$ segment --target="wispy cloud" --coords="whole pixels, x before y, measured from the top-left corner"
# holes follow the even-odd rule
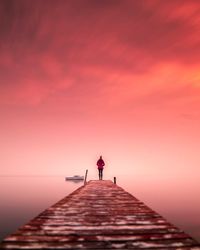
[[[138,98],[145,93],[151,103],[152,98],[162,101],[167,98],[168,94],[162,95],[160,91],[160,84],[164,91],[171,90],[172,85],[183,85],[183,89],[188,83],[188,78],[184,81],[184,71],[193,64],[198,75],[198,68],[200,51],[199,18],[200,5],[198,1],[181,1],[177,0],[169,2],[159,1],[100,1],[66,1],[60,0],[38,1],[5,1],[0,3],[1,28],[0,33],[1,38],[0,43],[0,104],[8,104],[39,105],[55,94],[64,91],[66,99],[72,93],[79,95],[79,99],[98,99],[100,95],[105,95],[104,102],[119,104],[132,98]],[[167,79],[165,73],[159,72],[163,70],[163,65],[171,65],[178,65],[178,69],[171,67],[171,69],[166,66],[165,70],[174,70]],[[195,80],[192,72],[190,84],[192,85]],[[177,80],[171,84],[170,77]],[[159,70],[157,79],[155,69]]]

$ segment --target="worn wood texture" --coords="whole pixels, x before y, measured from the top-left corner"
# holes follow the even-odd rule
[[[88,184],[78,189],[74,192],[43,212],[27,224],[18,229],[15,233],[5,238],[1,245],[1,249],[164,249],[170,249],[185,250],[187,249],[200,250],[200,245],[195,240],[173,225],[169,223],[162,217],[153,211],[144,204],[118,186],[109,181],[90,181]]]

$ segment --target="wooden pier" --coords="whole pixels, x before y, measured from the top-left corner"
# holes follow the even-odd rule
[[[28,223],[20,228],[13,234],[5,238],[1,244],[0,249],[94,249],[163,249],[161,250],[170,249],[185,250],[187,249],[200,250],[200,246],[197,242],[184,232],[168,222],[162,217],[144,204],[118,186],[109,181],[89,181],[86,185],[81,187],[74,192],[40,214]]]

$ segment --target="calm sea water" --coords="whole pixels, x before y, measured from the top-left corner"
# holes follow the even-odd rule
[[[75,183],[65,181],[64,177],[30,177],[0,177],[0,240],[4,238],[7,235],[13,232],[20,226],[24,224],[44,210],[69,194],[79,187],[83,185],[83,182]],[[157,182],[154,180],[142,178],[142,181],[136,181],[126,176],[117,179],[117,184],[163,216],[170,222],[182,229],[200,242],[200,199],[198,196],[199,187],[193,185],[193,189],[188,188],[186,183],[179,184],[165,180]]]

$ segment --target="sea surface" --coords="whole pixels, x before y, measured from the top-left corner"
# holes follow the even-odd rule
[[[74,182],[66,181],[64,176],[5,176],[0,178],[0,240],[2,240],[5,236],[14,232],[20,226],[26,223],[44,210],[57,202],[84,184],[81,182]],[[164,180],[157,182],[154,180],[142,178],[140,181],[135,181],[129,176],[122,176],[121,178],[117,178],[117,184],[123,188],[158,213],[165,217],[168,221],[182,229],[200,242],[200,208],[199,185],[198,188],[194,184],[192,189],[189,188],[186,183],[182,181],[178,184],[168,180]]]

